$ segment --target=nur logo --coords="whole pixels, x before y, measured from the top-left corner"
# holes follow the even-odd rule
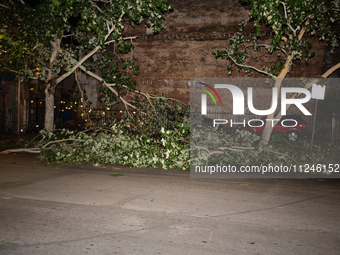
[[[202,99],[202,105],[201,103],[202,109],[202,114],[204,114],[205,116],[207,109],[207,98],[206,94],[202,94],[201,101]],[[201,82],[197,82],[198,84],[202,84],[203,85],[209,89],[214,92],[218,99],[222,107],[223,105],[221,99],[219,95],[215,89],[211,86],[207,84]],[[213,100],[215,104],[216,107],[217,105],[216,101],[215,99],[211,92],[210,92],[206,89],[199,87],[196,88],[199,89],[200,89],[207,93]]]
[[[285,87],[281,88],[281,114],[286,116],[287,105],[294,105],[305,115],[311,115],[311,113],[302,105],[308,102],[311,98],[323,100],[325,92],[325,86],[321,86],[313,83],[312,94],[308,89],[297,87]],[[244,107],[244,95],[242,90],[235,85],[227,84],[215,84],[215,88],[211,87],[207,84],[201,82],[197,82],[203,85],[215,93],[219,100],[222,107],[223,105],[221,99],[219,95],[215,89],[227,89],[231,92],[233,99],[233,115],[244,115],[245,110]],[[253,101],[253,88],[248,86],[247,91],[247,102],[248,108],[253,114],[258,115],[268,115],[275,112],[277,108],[278,102],[278,91],[276,87],[272,87],[272,104],[270,109],[264,110],[259,110],[254,108]],[[206,115],[207,113],[207,94],[211,97],[217,107],[216,101],[211,92],[206,89],[199,87],[196,88],[203,90],[206,94],[201,94],[201,114]],[[287,94],[303,94],[306,96],[302,98],[289,98]]]

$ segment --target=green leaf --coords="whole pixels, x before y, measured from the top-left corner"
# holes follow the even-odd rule
[[[115,177],[125,176],[123,174],[115,173],[114,174],[110,174],[110,176]]]

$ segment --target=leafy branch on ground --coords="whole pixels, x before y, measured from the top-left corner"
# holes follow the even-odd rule
[[[301,142],[294,144],[289,143],[284,136],[274,135],[269,144],[262,144],[259,136],[237,130],[231,133],[224,129],[213,128],[205,124],[200,114],[195,114],[192,109],[185,109],[186,113],[180,112],[177,117],[173,117],[170,131],[164,128],[167,118],[161,111],[147,119],[147,115],[144,119],[135,118],[133,127],[131,119],[116,120],[105,126],[78,131],[63,130],[53,133],[45,131],[41,132],[43,139],[36,144],[41,150],[41,158],[47,162],[70,163],[93,163],[97,165],[104,164],[119,164],[134,167],[141,167],[171,169],[177,168],[185,170],[190,170],[190,164],[199,165],[225,164],[244,165],[269,164],[276,165],[285,164],[283,165],[293,164],[297,165],[307,163],[311,164],[318,163],[331,152],[333,148],[315,146],[312,153],[310,149],[310,144],[306,142]],[[145,129],[138,130],[140,122],[145,122]],[[187,120],[191,114],[191,127]],[[154,104],[159,108],[158,104],[163,105],[159,102]]]
[[[89,129],[81,132],[64,130],[57,134],[44,131],[41,132],[43,139],[38,143],[41,150],[41,158],[48,162],[71,163],[90,163],[100,164],[104,163],[111,164],[120,164],[132,167],[142,167],[170,169],[171,168],[181,168],[185,170],[189,169],[189,152],[188,154],[189,143],[184,142],[182,138],[188,136],[189,131],[189,127],[179,123],[172,131],[161,128],[160,137],[156,138],[143,135],[135,135],[130,133],[127,127],[119,123],[113,123],[110,127],[98,129]]]
[[[282,136],[273,136],[273,138],[268,145],[260,143],[261,138],[258,136],[237,130],[235,133],[229,134],[223,131],[214,130],[214,132],[204,129],[191,129],[191,161],[196,165],[227,164],[245,165],[268,164],[278,165],[283,164],[290,164],[317,163],[325,156],[325,152],[319,147],[315,148],[317,152],[310,152],[310,144],[305,142],[297,145],[287,144],[289,142]]]

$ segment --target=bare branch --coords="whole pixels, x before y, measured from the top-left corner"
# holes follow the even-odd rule
[[[123,97],[119,96],[118,92],[111,87],[115,85],[116,84],[107,84],[104,79],[92,72],[87,70],[84,66],[80,65],[79,68],[81,69],[89,75],[94,78],[101,82],[115,94],[124,104],[127,110],[127,106],[131,106],[129,107],[136,109],[136,107],[127,102]]]
[[[274,78],[278,78],[272,74],[269,73],[262,70],[260,70],[255,67],[247,65],[245,65],[237,63],[235,59],[233,58],[228,54],[228,55],[235,65],[242,67],[249,68],[255,70],[257,72],[270,76]]]
[[[81,97],[81,102],[83,102],[84,96],[81,86],[78,79],[77,73],[75,70],[75,74],[74,72],[76,82],[77,82],[78,88],[80,91],[81,95],[82,99]]]
[[[110,31],[110,28],[108,20],[107,22],[106,20],[107,30]]]
[[[320,77],[325,78],[326,78],[330,75],[335,71],[340,68],[340,62],[328,70]]]
[[[207,151],[209,153],[210,152],[207,148],[198,146],[194,146],[194,148],[201,149]]]
[[[294,35],[295,36],[296,36],[296,32],[300,27],[299,26],[294,30],[290,23],[287,23],[289,28],[291,29]]]
[[[21,148],[19,149],[11,149],[0,152],[0,154],[5,154],[14,153],[21,152],[36,153],[40,153],[40,149],[38,148]]]
[[[172,98],[165,97],[161,96],[151,95],[147,93],[146,94],[149,95],[150,98],[158,98],[165,99],[169,100],[174,101],[182,105],[182,106],[186,106],[188,105],[176,99]],[[141,93],[139,94],[143,93],[144,94],[143,92],[135,92],[137,93]]]
[[[62,35],[62,38],[67,38],[65,37],[73,36],[73,34],[68,34],[70,35]]]
[[[135,109],[136,109],[136,107],[127,102],[123,97],[119,96],[118,92],[112,88],[116,86],[116,84],[112,84],[106,83],[106,81],[104,79],[92,72],[87,70],[86,69],[84,66],[79,66],[80,70],[81,69],[94,78],[100,81],[101,82],[115,94],[124,104],[127,110],[127,106],[129,106]],[[155,109],[150,99],[150,97],[147,93],[136,91],[132,91],[134,92],[142,95],[147,99],[151,106]],[[124,88],[129,89],[126,85],[123,85]]]
[[[265,47],[266,49],[270,48],[270,45],[266,44],[258,44],[257,46],[261,47]],[[250,44],[246,46],[245,45],[244,49],[250,48],[254,46]],[[279,50],[283,52],[283,53],[287,55],[287,53],[284,49],[280,48]]]
[[[61,40],[62,39],[56,38],[54,42],[51,42],[52,45],[54,49],[50,58],[50,65],[51,67],[53,63],[56,59],[58,55],[58,53],[60,46]]]
[[[17,74],[22,73],[8,68],[6,66],[5,68],[9,71]]]
[[[106,45],[116,42],[116,40],[112,40],[107,42],[104,44]]]
[[[245,147],[231,146],[231,148],[241,149],[246,150],[252,150],[256,148],[252,147]]]
[[[116,28],[116,26],[112,24],[112,28],[108,30],[108,32],[106,36],[105,37],[105,42],[111,34]],[[121,22],[122,20],[122,18],[124,14],[122,14],[119,19],[118,21]]]
[[[70,75],[78,68],[89,58],[97,52],[100,48],[100,46],[96,46],[92,51],[85,56],[69,71],[61,76],[57,79],[57,84],[61,82],[63,80]],[[105,42],[111,34],[115,29],[117,27],[113,26],[108,32],[105,37]],[[121,21],[123,15],[122,14],[118,21]]]
[[[326,78],[330,75],[335,71],[340,68],[340,62],[325,72],[321,77],[322,78]],[[318,79],[314,79],[306,85],[305,86],[304,88],[309,89],[311,88],[313,84],[317,83],[320,80]],[[300,96],[303,93],[296,93],[290,98],[293,99]],[[275,119],[277,119],[281,118],[281,110],[275,117]],[[291,107],[291,104],[287,104],[286,109],[287,112],[290,107]]]
[[[71,139],[65,139],[53,141],[51,141],[46,144],[41,148],[44,149],[49,145],[55,143],[70,141],[84,141],[80,139],[73,139],[69,138]]]
[[[285,17],[287,20],[287,13],[286,4],[283,2],[281,2],[282,6],[283,4]]]
[[[219,147],[219,149],[224,150],[229,150],[239,152],[244,152],[244,150],[231,148],[227,147]]]
[[[34,47],[33,47],[32,51],[38,47],[39,46],[39,42],[38,41]]]
[[[134,36],[132,37],[126,37],[122,39],[124,40],[128,40],[131,39],[129,40],[135,39],[139,36]],[[105,45],[107,45],[111,43],[116,42],[116,40],[112,40],[105,43]]]
[[[3,8],[11,9],[11,8],[6,6],[2,4],[0,4],[0,7],[5,7]]]
[[[75,65],[73,67],[71,70],[61,76],[57,79],[57,83],[59,83],[63,80],[70,75],[78,68],[89,58],[97,52],[100,48],[99,46],[96,46],[92,51],[85,56]]]
[[[103,10],[100,9],[98,5],[92,2],[92,6],[94,7],[100,12],[106,15],[107,16],[103,11]]]

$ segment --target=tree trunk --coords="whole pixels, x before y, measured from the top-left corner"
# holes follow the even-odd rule
[[[273,125],[273,121],[266,121],[265,127],[262,134],[261,139],[262,137],[262,143],[267,144],[269,141],[271,137],[272,131],[277,123],[279,122],[277,121],[275,121]],[[280,78],[276,78],[275,82],[275,86],[278,90],[277,96],[279,99],[281,84],[282,84],[283,78],[280,77],[281,76],[286,77],[284,76],[288,73],[283,71],[288,71],[288,68],[285,68],[281,73],[279,77]],[[268,114],[267,119],[274,119],[275,113],[273,113],[269,115]],[[271,100],[271,106],[273,103],[274,98],[271,99]]]
[[[262,138],[262,142],[264,143],[268,143],[270,139],[272,131],[274,127],[273,126],[272,121],[267,121],[261,137]],[[269,115],[268,114],[267,119],[273,119],[274,117],[274,113]],[[278,122],[274,122],[275,125]]]
[[[47,131],[52,132],[54,129],[54,98],[55,88],[57,84],[55,82],[49,81],[51,82],[46,85],[45,94],[45,120],[44,127]]]

